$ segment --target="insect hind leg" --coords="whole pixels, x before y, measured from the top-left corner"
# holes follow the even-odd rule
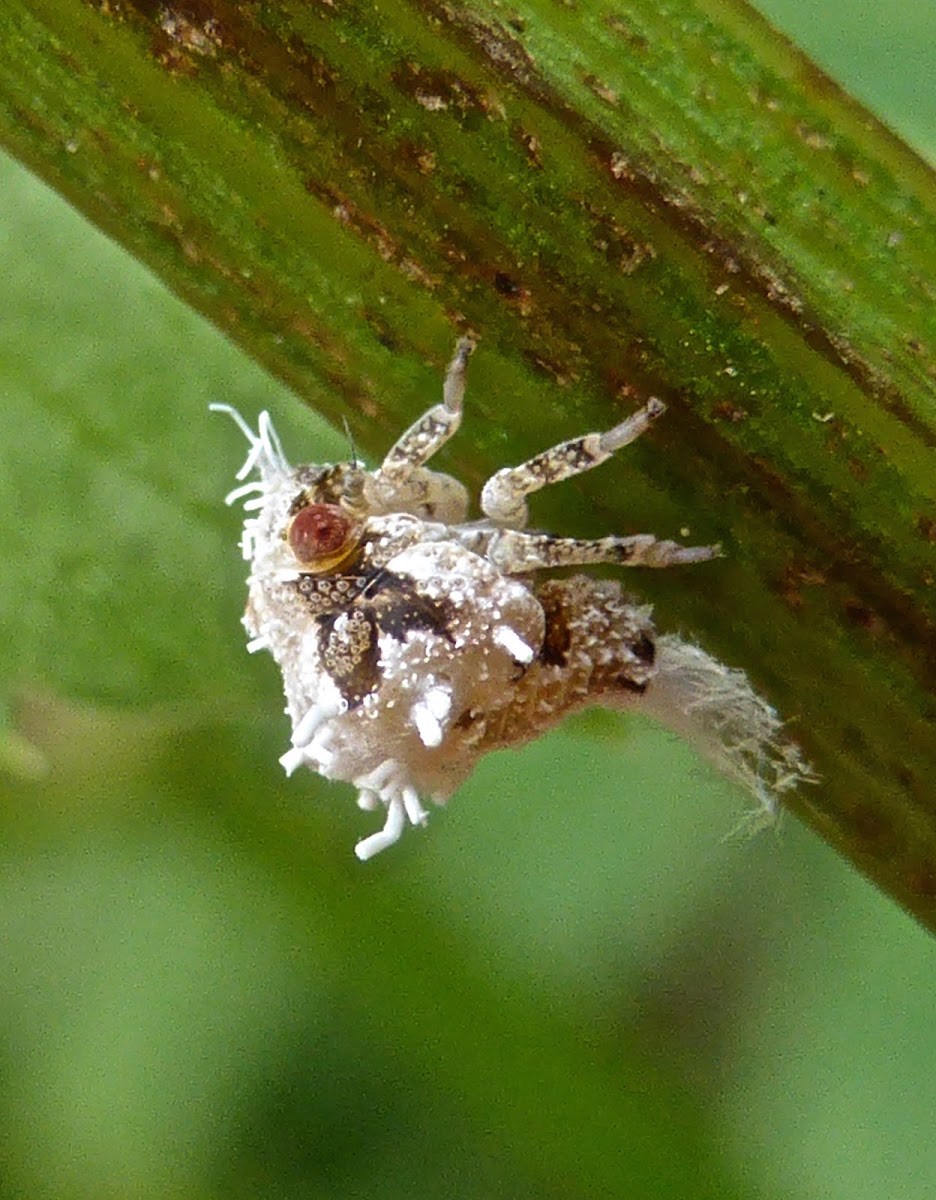
[[[717,545],[687,547],[671,541],[658,540],[651,535],[611,536],[591,540],[559,537],[507,529],[495,534],[487,548],[487,558],[505,574],[522,574],[541,569],[602,563],[657,568],[708,561],[721,555],[721,547]]]

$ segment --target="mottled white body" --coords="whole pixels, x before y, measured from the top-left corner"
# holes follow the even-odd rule
[[[599,562],[658,567],[711,559],[718,547],[686,548],[645,535],[584,541],[524,532],[527,494],[545,485],[592,468],[645,431],[664,408],[657,400],[606,434],[588,434],[493,476],[482,491],[483,520],[467,522],[467,493],[458,482],[423,465],[459,425],[466,364],[473,345],[461,341],[446,378],[443,399],[405,434],[374,473],[356,463],[291,468],[265,412],[256,434],[227,406],[252,446],[239,480],[256,471],[260,477],[233,490],[227,502],[244,499],[243,555],[251,563],[246,619],[250,650],[268,649],[282,670],[293,744],[280,760],[289,774],[300,765],[355,786],[362,809],[386,809],[385,826],[355,847],[363,860],[396,841],[406,824],[424,824],[423,799],[443,804],[486,752],[533,738],[576,708],[596,703],[620,707],[640,700],[659,718],[687,734],[772,810],[780,793],[807,775],[795,747],[779,738],[779,720],[739,672],[726,669],[698,648],[674,638],[656,639],[649,610],[628,599],[618,583],[577,576],[552,581],[541,574],[549,567]]]

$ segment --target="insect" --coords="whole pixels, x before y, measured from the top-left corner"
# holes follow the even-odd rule
[[[490,477],[481,492],[482,519],[468,520],[468,492],[458,481],[425,465],[459,428],[471,340],[460,339],[445,377],[442,399],[404,433],[373,472],[356,462],[291,467],[267,413],[261,412],[256,433],[230,405],[210,406],[231,416],[248,440],[249,453],[226,503],[242,501],[246,515],[240,548],[250,567],[245,617],[249,651],[268,650],[280,666],[292,731],[290,747],[280,760],[289,775],[301,765],[356,787],[359,807],[384,812],[384,826],[356,844],[356,855],[363,861],[396,842],[406,826],[426,823],[425,801],[443,805],[488,751],[525,742],[583,706],[642,707],[695,742],[772,812],[780,794],[809,774],[795,746],[784,739],[776,712],[754,692],[743,673],[723,666],[696,645],[655,631],[650,609],[627,596],[618,582],[580,575],[550,578],[549,569],[599,563],[655,568],[704,563],[720,555],[718,546],[687,547],[644,534],[583,540],[527,531],[527,497],[543,487],[595,468],[647,431],[665,410],[655,398],[612,429],[572,439]]]

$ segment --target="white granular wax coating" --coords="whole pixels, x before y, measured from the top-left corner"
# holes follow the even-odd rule
[[[467,363],[474,343],[462,339],[444,381],[443,398],[403,435],[374,472],[357,462],[291,467],[267,414],[261,412],[256,433],[230,406],[212,406],[234,418],[251,447],[227,503],[242,501],[246,515],[240,547],[250,565],[245,623],[249,651],[269,650],[281,669],[293,737],[281,761],[288,774],[302,766],[355,787],[360,808],[384,812],[384,825],[355,846],[362,861],[397,841],[406,826],[426,824],[425,802],[443,805],[488,751],[524,743],[584,706],[640,707],[693,742],[753,796],[761,813],[772,813],[784,792],[811,776],[773,709],[755,693],[742,672],[723,666],[700,648],[673,635],[657,636],[650,609],[627,595],[618,582],[577,575],[550,578],[549,569],[599,563],[658,568],[716,559],[718,546],[686,547],[646,535],[576,539],[525,531],[529,493],[595,467],[646,431],[665,409],[656,399],[611,430],[575,438],[491,477],[481,492],[482,519],[469,522],[467,491],[454,479],[424,465],[460,425]]]

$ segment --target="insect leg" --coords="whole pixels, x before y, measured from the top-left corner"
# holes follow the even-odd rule
[[[429,410],[407,430],[387,454],[378,472],[382,482],[391,485],[403,484],[412,470],[428,461],[457,430],[461,421],[467,363],[475,344],[470,338],[460,338],[456,345],[455,353],[447,372],[443,388],[443,401]]]
[[[546,568],[604,563],[655,568],[706,561],[720,556],[721,551],[718,545],[686,547],[671,541],[659,541],[651,535],[610,536],[592,540],[557,537],[546,534],[534,534],[513,530],[503,530],[495,534],[487,548],[487,558],[506,574],[517,574]]]
[[[653,397],[646,406],[618,425],[603,433],[590,433],[560,444],[515,467],[501,469],[486,482],[481,495],[481,510],[498,524],[514,528],[523,528],[527,520],[526,496],[548,485],[592,469],[604,462],[618,450],[642,435],[665,410],[665,405]]]

